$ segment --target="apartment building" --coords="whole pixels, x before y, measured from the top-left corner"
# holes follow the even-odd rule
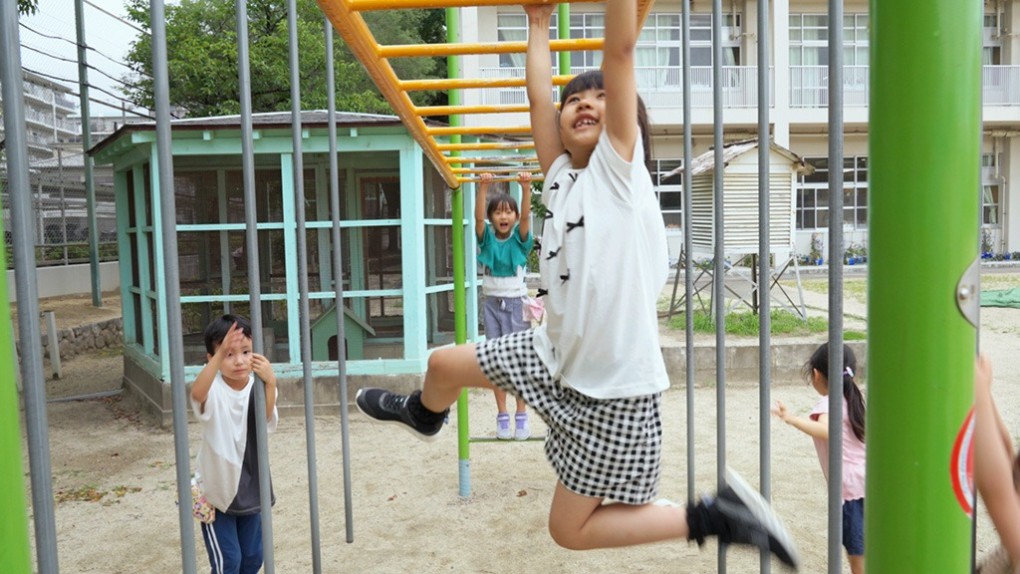
[[[76,113],[77,104],[72,98],[73,91],[63,85],[31,72],[23,71],[25,120],[29,158],[29,162],[51,159],[57,157],[53,147],[57,144],[68,142],[79,136],[79,123],[72,120],[70,116]],[[2,122],[0,124],[0,140],[4,139]]]
[[[770,123],[776,142],[809,161],[816,171],[799,179],[792,218],[795,226],[794,251],[806,256],[814,244],[826,252],[828,231],[828,28],[827,3],[818,1],[781,0],[770,4]],[[982,203],[983,250],[998,254],[1020,251],[1020,213],[1010,209],[1020,196],[1020,1],[999,0],[984,2],[983,101],[984,134],[980,189],[975,190]],[[648,17],[638,42],[636,68],[639,90],[649,108],[653,127],[653,155],[659,175],[679,167],[683,156],[681,6],[680,2],[657,1]],[[867,246],[868,196],[869,15],[867,1],[847,0],[844,9],[844,225],[846,246]],[[724,1],[722,90],[724,131],[727,142],[757,136],[757,0]],[[712,144],[713,108],[711,29],[711,1],[693,0],[690,15],[692,128],[695,156],[708,150]],[[520,6],[464,8],[462,19],[464,42],[487,42],[525,40],[528,22]],[[464,58],[464,77],[522,77],[524,72],[524,54],[499,54]],[[603,37],[604,21],[601,4],[570,5],[570,38]],[[657,178],[658,192],[669,234],[681,235],[682,206],[680,178]],[[523,87],[466,92],[464,104],[518,104],[526,101]],[[529,121],[524,113],[495,116],[466,116],[467,125],[524,125]],[[601,55],[596,52],[571,53],[572,72],[599,67]],[[554,13],[551,30],[555,37],[558,21]],[[924,169],[920,166],[903,166],[907,169]]]
[[[89,221],[84,180],[84,163],[82,145],[81,118],[78,112],[78,101],[73,90],[44,76],[23,70],[25,125],[29,170],[29,186],[33,196],[37,246],[55,247],[39,251],[38,264],[65,264],[88,260],[83,248],[88,238]],[[102,167],[93,172],[97,199],[97,222],[101,241],[110,244],[103,249],[104,259],[115,256],[115,219],[112,174],[110,167]],[[9,244],[12,240],[5,162],[0,162],[0,211],[6,231],[4,241]],[[101,123],[94,118],[92,124],[94,133]],[[3,126],[0,121],[0,141],[4,141]],[[100,138],[113,131],[109,128]]]

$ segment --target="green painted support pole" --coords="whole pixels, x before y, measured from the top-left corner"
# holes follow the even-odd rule
[[[29,542],[22,452],[17,390],[17,362],[14,355],[10,306],[5,303],[0,306],[0,454],[0,492],[4,493],[0,500],[0,562],[6,572],[32,572],[32,566]],[[0,301],[8,301],[6,280],[0,280]],[[6,269],[5,253],[0,250],[0,269]],[[4,230],[0,220],[0,236]]]
[[[866,528],[868,571],[873,572],[970,572],[969,486],[954,489],[958,457],[954,447],[973,403],[972,381],[976,331],[957,307],[957,284],[978,253],[977,238],[981,111],[982,6],[968,0],[933,0],[921,9],[911,0],[871,0],[870,211],[869,309]]]
[[[455,344],[462,344],[466,342],[467,323],[466,317],[465,260],[465,237],[463,185],[452,190],[452,241],[454,297]],[[461,394],[457,403],[459,478],[459,493],[461,497],[470,497],[470,447],[469,402],[466,388]],[[460,42],[460,31],[459,8],[446,8],[447,44],[455,44]],[[460,59],[456,56],[448,56],[447,61],[447,74],[450,79],[460,78]],[[455,106],[461,104],[461,94],[459,90],[448,90],[448,105]],[[461,116],[452,114],[449,118],[450,126],[461,126]],[[461,135],[451,135],[450,143],[461,143]]]
[[[558,39],[563,40],[570,39],[570,4],[566,3],[561,3],[557,8],[557,32]],[[561,75],[567,75],[571,74],[571,56],[572,52],[566,51],[562,51],[558,53],[558,73]]]

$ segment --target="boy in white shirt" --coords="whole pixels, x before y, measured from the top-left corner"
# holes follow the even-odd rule
[[[267,358],[252,351],[251,325],[246,318],[233,315],[224,315],[209,324],[205,329],[204,338],[207,351],[207,363],[194,382],[191,393],[192,409],[202,425],[202,442],[196,462],[196,477],[202,486],[206,499],[216,509],[213,522],[200,524],[213,572],[258,573],[263,561],[260,496],[253,393],[256,373],[265,386],[267,432],[274,432],[278,423],[276,377]]]

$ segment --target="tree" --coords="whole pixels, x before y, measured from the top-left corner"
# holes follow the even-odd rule
[[[25,15],[32,15],[36,13],[38,9],[38,0],[18,0],[18,10],[20,14]]]
[[[193,116],[237,114],[240,109],[234,3],[220,0],[182,0],[179,4],[166,6],[166,27],[171,104],[185,109]],[[288,50],[287,5],[286,0],[248,0],[249,61],[253,112],[288,111],[291,107]],[[324,17],[314,0],[298,0],[298,36],[302,109],[321,109],[326,107]],[[393,113],[391,108],[337,34],[334,58],[338,109],[370,113]],[[439,34],[428,27],[443,23],[433,13],[441,10],[368,12],[364,17],[381,44],[421,43],[423,37],[435,38]],[[132,86],[124,91],[136,105],[154,108],[150,35],[141,33],[132,43],[127,59],[134,73],[124,79]],[[392,64],[400,78],[436,77],[437,69],[445,73],[445,66],[439,67],[435,58],[402,58]],[[149,29],[149,0],[127,0],[129,18],[144,28]],[[411,96],[419,104],[444,102],[446,94],[416,93]]]

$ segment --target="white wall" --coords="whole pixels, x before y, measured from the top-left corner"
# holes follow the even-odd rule
[[[90,294],[92,289],[90,267],[87,263],[75,265],[45,267],[36,269],[36,275],[38,286],[38,297],[42,298],[78,294]],[[119,261],[100,263],[101,289],[103,292],[120,288]],[[9,302],[16,302],[14,270],[8,270],[6,276]]]

